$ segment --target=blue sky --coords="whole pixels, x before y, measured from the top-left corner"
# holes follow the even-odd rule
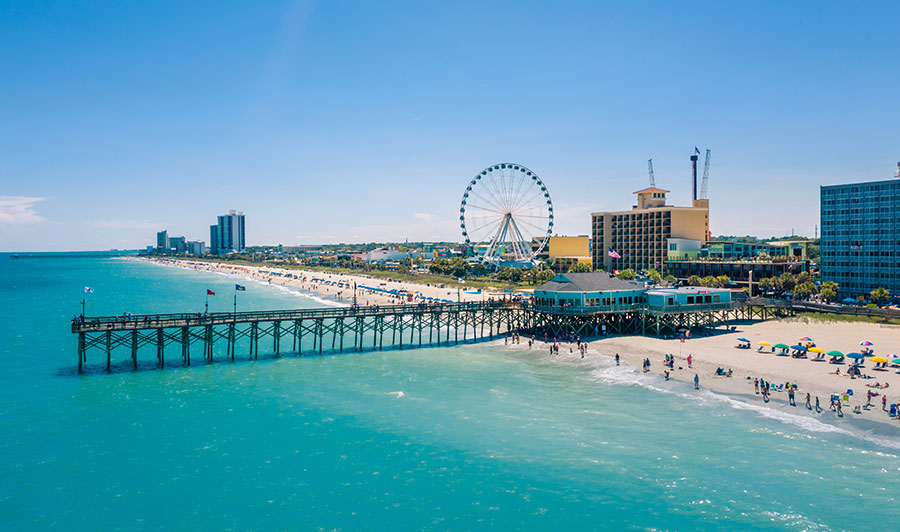
[[[0,19],[0,251],[132,248],[152,244],[157,228],[204,241],[216,215],[233,208],[246,211],[248,244],[460,239],[456,214],[467,181],[486,165],[512,160],[540,173],[553,197],[559,234],[587,234],[591,211],[629,209],[633,192],[647,184],[646,159],[653,157],[658,186],[670,189],[675,205],[689,201],[689,156],[694,146],[711,149],[711,227],[714,234],[812,234],[818,219],[818,185],[890,177],[900,157],[900,5],[896,2],[657,2],[56,2],[36,3],[1,0]]]

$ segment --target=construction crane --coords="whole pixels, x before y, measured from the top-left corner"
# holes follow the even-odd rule
[[[708,185],[709,175],[710,155],[711,151],[708,149],[706,150],[704,167],[701,184],[700,199],[708,199]]]
[[[650,183],[650,187],[654,187],[656,186],[654,172],[652,162],[652,158],[648,160],[649,178]]]

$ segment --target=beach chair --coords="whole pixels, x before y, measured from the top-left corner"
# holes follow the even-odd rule
[[[894,417],[898,417],[898,405],[895,403],[890,405],[890,409],[889,416],[893,418]]]
[[[842,398],[843,403],[850,405],[849,404],[849,396],[848,394],[844,394]]]
[[[853,390],[851,389],[847,389],[845,393],[846,395],[851,396],[853,395]]]

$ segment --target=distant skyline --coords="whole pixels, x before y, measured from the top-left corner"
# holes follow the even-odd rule
[[[900,157],[900,35],[898,2],[609,3],[591,2],[162,2],[146,3],[7,3],[0,14],[0,190],[0,251],[85,250],[140,248],[154,243],[157,230],[208,242],[210,224],[230,208],[246,212],[247,246],[384,241],[461,241],[457,219],[461,194],[474,174],[494,162],[519,162],[539,173],[553,198],[558,234],[589,234],[591,212],[630,208],[636,191],[648,185],[646,159],[653,157],[657,185],[672,191],[670,201],[678,206],[690,202],[690,155],[694,147],[713,150],[709,191],[711,233],[770,237],[793,233],[812,236],[819,217],[819,185],[892,178]]]

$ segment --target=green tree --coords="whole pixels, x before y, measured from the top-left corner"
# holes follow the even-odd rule
[[[839,287],[837,283],[831,282],[830,281],[822,284],[820,295],[824,301],[833,301],[837,298]]]
[[[577,262],[572,266],[568,269],[568,273],[588,273],[592,271],[590,265],[581,262]]]
[[[806,281],[797,285],[794,289],[793,293],[796,299],[808,299],[817,293],[818,289],[815,284],[810,281]]]
[[[711,288],[717,287],[717,278],[710,276],[704,276],[700,281],[700,286],[704,287]]]
[[[720,288],[724,288],[730,286],[731,284],[731,280],[728,276],[722,275],[717,277],[716,278],[717,282],[717,286]]]
[[[654,284],[658,284],[662,281],[662,277],[658,270],[651,268],[644,273]]]
[[[792,292],[796,284],[796,278],[791,274],[787,272],[778,277],[778,282],[777,286],[780,296],[788,292]]]
[[[686,284],[689,286],[701,286],[701,278],[696,275],[692,275],[687,279]]]
[[[814,282],[814,277],[808,272],[802,272],[796,275],[796,284],[799,285],[808,282]]]
[[[883,305],[885,301],[887,301],[890,296],[889,291],[882,287],[880,287],[875,289],[870,292],[870,298],[874,301],[879,305]]]
[[[617,278],[624,280],[631,280],[635,279],[637,274],[634,270],[629,268],[624,270],[619,271],[616,275]]]
[[[775,290],[775,282],[773,278],[762,278],[759,283],[759,289],[764,295]]]
[[[665,276],[664,281],[667,283],[671,284],[677,282],[677,278],[674,276],[670,274],[669,274]]]

